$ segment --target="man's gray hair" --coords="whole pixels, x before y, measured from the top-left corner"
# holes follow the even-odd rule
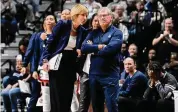
[[[118,4],[116,5],[115,6],[114,10],[115,12],[116,8],[119,8],[123,10],[124,12],[125,10],[124,6],[120,5],[122,4]]]
[[[98,14],[97,12],[98,16],[100,12],[103,11],[103,10],[108,12],[108,14],[112,16],[113,14],[111,10],[107,7],[102,7],[98,10]]]

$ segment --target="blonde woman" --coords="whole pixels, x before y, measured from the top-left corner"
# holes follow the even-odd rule
[[[77,57],[80,57],[81,55],[80,47],[85,37],[85,29],[80,25],[82,25],[86,22],[88,14],[88,9],[84,6],[80,4],[76,4],[71,10],[71,20],[60,20],[57,24],[53,29],[52,33],[47,42],[47,45],[42,57],[43,65],[43,69],[50,72],[49,73],[50,94],[51,106],[51,112],[69,112],[73,95],[74,83],[76,79],[77,65],[76,60],[77,62]],[[48,61],[52,58],[58,54],[62,54],[62,56],[58,70],[51,70],[49,71],[48,63]]]

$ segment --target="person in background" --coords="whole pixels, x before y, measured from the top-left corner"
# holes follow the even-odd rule
[[[121,5],[116,5],[114,9],[114,14],[113,12],[114,16],[114,21],[113,22],[114,26],[115,26],[123,32],[123,39],[126,43],[128,40],[129,34],[128,30],[126,26],[123,22],[127,22],[128,20],[124,7]]]
[[[120,72],[122,73],[124,70],[124,66],[123,61],[128,57],[129,57],[128,47],[126,42],[123,42],[122,44],[121,51],[121,55],[119,56],[120,64]],[[126,77],[125,76],[125,78],[126,78]]]
[[[14,40],[15,42],[16,32],[18,31],[17,22],[15,16],[16,12],[17,13],[15,5],[15,2],[12,0],[2,0],[0,1],[1,7],[0,9],[1,13],[1,20],[2,36],[2,42],[9,46],[11,42],[12,43]]]
[[[152,43],[153,46],[155,46],[157,53],[158,58],[161,64],[163,65],[167,62],[169,61],[171,51],[172,52],[178,52],[178,46],[177,48],[178,43],[177,45],[178,41],[178,36],[176,32],[173,28],[173,20],[171,18],[167,18],[165,21],[164,26],[164,30],[159,32],[153,40]]]
[[[128,50],[130,58],[131,57],[137,57],[138,53],[138,47],[134,44],[130,44]]]
[[[88,8],[89,12],[88,19],[92,19],[91,18],[94,13],[97,13],[97,10],[103,6],[98,2],[97,2],[94,0],[86,0],[86,3],[84,5]],[[95,7],[95,8],[94,9],[94,7]]]
[[[129,36],[127,27],[121,22],[117,19],[120,19],[118,17],[118,13],[117,15],[114,11],[113,16],[114,20],[113,21],[113,25],[119,29],[123,32],[123,41],[127,43],[128,43],[128,38]]]
[[[22,80],[27,81],[29,77],[28,78],[28,74],[23,74],[21,73],[22,63],[22,57],[21,55],[17,55],[16,60],[16,69],[13,73],[12,76],[5,76],[3,79],[3,83],[4,89],[2,89],[1,95],[3,99],[4,103],[4,111],[7,112],[16,112],[18,111],[17,104],[18,103],[17,100],[20,99],[21,101],[24,100],[21,92],[19,87],[18,80]]]
[[[173,75],[176,79],[177,81],[178,79],[178,53],[174,52],[171,52],[170,60],[169,63],[166,63],[163,65],[163,69]]]
[[[113,0],[113,2],[110,2],[107,6],[112,12],[115,6],[118,2],[120,0]]]
[[[125,8],[121,5],[116,5],[114,9],[114,12],[118,15],[117,19],[119,23],[120,22],[128,21],[128,19]]]
[[[126,0],[127,4],[127,10],[126,8],[127,12],[127,15],[131,15],[131,12],[135,10],[136,10],[136,0]]]
[[[124,62],[125,73],[128,73],[128,75],[126,79],[122,79],[118,82],[121,84],[123,84],[119,92],[118,102],[119,108],[119,112],[136,112],[136,104],[141,100],[145,90],[146,90],[147,86],[147,81],[148,81],[145,75],[146,74],[144,74],[136,69],[136,63],[134,59],[130,57],[129,57],[125,59]]]
[[[156,50],[154,49],[150,49],[148,52],[148,57],[147,62],[143,64],[143,65],[145,69],[145,71],[146,71],[148,64],[149,63],[153,61],[156,61],[157,59]],[[144,73],[147,74],[147,73],[148,72]]]
[[[118,73],[119,75],[119,65],[118,58],[120,54],[121,46],[121,45],[123,41],[123,36],[122,32],[112,25],[113,16],[111,11],[108,7],[103,7],[99,9],[98,14],[100,28],[97,29],[90,32],[84,42],[83,42],[81,51],[84,53],[88,54],[92,53],[91,57],[91,61],[89,73],[90,87],[92,103],[93,108],[93,112],[103,112],[104,110],[104,99],[106,99],[106,103],[108,111],[109,112],[118,112],[117,95],[119,88],[118,82],[119,78]]]
[[[23,59],[24,59],[24,56],[26,52],[29,42],[30,38],[28,38],[32,35],[30,33],[26,38],[26,36],[21,39],[18,46],[19,50],[19,54],[21,54]]]
[[[107,6],[112,12],[117,5],[122,5],[124,8],[125,10],[127,8],[127,4],[125,0],[113,0],[113,2],[110,2]]]
[[[164,71],[160,63],[156,61],[153,61],[148,64],[147,71],[149,73],[147,73],[150,79],[149,78],[148,85],[149,85],[145,92],[143,96],[144,100],[139,103],[138,106],[138,112],[158,112],[174,112],[174,102],[172,98],[173,98],[173,91],[178,89],[178,84],[174,76],[169,73]]]
[[[144,25],[147,26],[151,25],[150,24],[151,18],[151,14],[150,13],[145,11],[144,6],[144,2],[140,1],[141,2],[137,2],[136,5],[136,11],[138,15],[139,24],[140,23]]]
[[[166,12],[165,8],[161,2],[157,0],[148,0],[146,4],[145,5],[145,9],[154,13],[152,14],[155,15],[151,18],[151,22],[156,21],[156,16],[157,16],[157,20],[160,20],[162,18],[160,17],[165,18],[167,15],[167,10]],[[160,13],[157,12],[157,15],[156,13],[156,11],[160,11]]]
[[[90,95],[89,80],[89,76],[90,62],[91,54],[87,54],[86,59],[84,63],[83,69],[83,73],[80,77],[80,91],[79,106],[79,111],[82,112],[88,112],[89,106],[91,101],[90,98],[91,100]],[[91,19],[90,22],[91,31],[98,29],[99,27],[98,15],[96,14],[94,14]]]
[[[41,16],[39,14],[39,2],[41,1],[37,0],[26,0],[25,3],[25,4],[33,6],[32,7],[33,14],[36,18],[37,17]],[[29,6],[28,7],[29,9]]]
[[[70,12],[71,14],[71,10],[69,9],[64,9],[61,14],[60,16],[62,17],[59,19],[66,20],[70,20],[71,19]]]
[[[76,81],[77,63],[76,61],[80,58],[81,54],[81,49],[80,51],[81,45],[82,43],[85,38],[85,34],[86,30],[80,25],[82,25],[87,21],[88,11],[88,9],[84,6],[80,4],[76,4],[71,10],[71,20],[59,20],[59,21],[54,28],[53,27],[52,33],[47,41],[47,44],[42,56],[41,61],[43,63],[43,67],[44,71],[48,71],[49,73],[50,94],[51,108],[51,112],[69,112],[70,110],[73,93],[74,87],[74,82]],[[59,54],[63,54],[62,55],[60,63],[58,70],[50,70],[49,72],[49,64],[48,60]]]
[[[156,54],[156,50],[154,49],[150,49],[148,55],[149,64],[151,61],[155,61],[157,59]]]
[[[130,58],[131,56],[136,62],[136,66],[137,70],[138,70],[144,73],[145,71],[145,70],[142,63],[144,63],[141,61],[143,61],[141,56],[138,56],[142,54],[138,54],[138,48],[136,44],[130,44],[128,50]]]

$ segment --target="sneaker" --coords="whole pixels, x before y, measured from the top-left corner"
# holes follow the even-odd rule
[[[34,14],[36,15],[34,16],[39,18],[40,16],[40,14],[41,13],[37,12]]]

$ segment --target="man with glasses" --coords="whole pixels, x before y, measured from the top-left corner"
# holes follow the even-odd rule
[[[112,17],[112,12],[106,7],[101,7],[98,12],[100,28],[94,30],[90,33],[88,35],[81,48],[82,53],[92,53],[91,58],[91,62],[89,74],[90,83],[91,95],[93,110],[93,112],[103,112],[104,110],[104,101],[106,101],[106,105],[108,110],[108,112],[118,112],[118,108],[117,99],[119,87],[118,83],[119,77],[118,75],[120,71],[119,64],[119,57],[123,40],[122,32],[112,25],[113,15]]]

